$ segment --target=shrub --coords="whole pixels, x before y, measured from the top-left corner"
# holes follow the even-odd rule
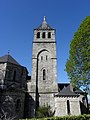
[[[37,111],[36,112],[36,118],[42,118],[49,117],[53,116],[54,113],[52,112],[50,106],[47,105],[47,106],[38,107]]]
[[[56,117],[50,117],[44,118],[40,118],[26,119],[19,119],[22,120],[90,120],[90,114],[86,115],[85,113],[84,115],[74,116],[70,116]]]

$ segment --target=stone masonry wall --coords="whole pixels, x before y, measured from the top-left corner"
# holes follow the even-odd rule
[[[3,81],[5,77],[6,71],[6,69],[7,63],[0,63],[0,84],[2,84],[2,79]],[[5,82],[6,81],[4,81],[4,82]],[[3,82],[3,84],[4,84],[4,83]]]
[[[70,115],[80,115],[81,114],[80,107],[79,98],[77,97],[55,97],[55,116],[64,116],[68,115],[67,108],[67,100],[69,100],[70,104]]]
[[[7,114],[7,116],[11,117],[11,118],[15,117],[16,120],[20,118],[23,118],[24,114],[24,105],[25,97],[25,93],[20,91],[15,92],[15,90],[13,91],[14,90],[10,91],[3,91],[3,95],[1,92],[0,95],[0,106],[1,110],[5,111],[3,112]]]
[[[34,102],[35,103],[31,103],[32,106],[31,107],[32,110],[30,111],[34,111],[36,96],[36,85],[38,90],[38,95],[39,105],[41,106],[46,105],[50,105],[50,106],[54,112],[55,103],[54,98],[54,94],[58,92],[57,77],[57,66],[56,51],[56,47],[55,34],[55,30],[34,30],[34,39],[33,43],[32,58],[32,70],[31,81],[27,83],[29,95],[31,96]],[[42,33],[45,32],[46,34],[45,38],[42,38]],[[45,70],[45,81],[43,78],[43,70]],[[51,38],[48,38],[48,32],[51,32]],[[40,32],[40,38],[37,38],[37,33]]]

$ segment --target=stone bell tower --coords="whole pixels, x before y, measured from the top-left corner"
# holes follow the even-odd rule
[[[35,111],[38,106],[49,105],[54,111],[54,94],[58,92],[57,79],[57,65],[56,50],[56,46],[55,33],[55,29],[51,28],[47,23],[46,21],[46,17],[44,17],[44,19],[42,23],[38,28],[34,29],[34,39],[33,43],[32,60],[32,72],[31,81],[29,85],[28,86],[29,90],[29,94],[31,95],[34,102],[34,105],[32,103],[33,107],[35,105]]]

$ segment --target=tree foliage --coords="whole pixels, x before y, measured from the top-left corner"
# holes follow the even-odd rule
[[[82,22],[76,33],[75,33],[70,45],[70,54],[69,58],[66,63],[66,70],[68,75],[70,79],[70,81],[74,87],[82,87],[83,89],[87,91],[90,90],[90,16],[87,16]]]
[[[54,112],[52,112],[50,106],[46,105],[48,106],[44,106],[38,107],[36,114],[37,119],[38,118],[41,118],[50,117],[54,115]]]

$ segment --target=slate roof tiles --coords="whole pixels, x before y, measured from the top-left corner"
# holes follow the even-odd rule
[[[6,62],[18,65],[21,65],[10,55],[6,55],[1,57],[0,58],[0,63],[8,63]]]

